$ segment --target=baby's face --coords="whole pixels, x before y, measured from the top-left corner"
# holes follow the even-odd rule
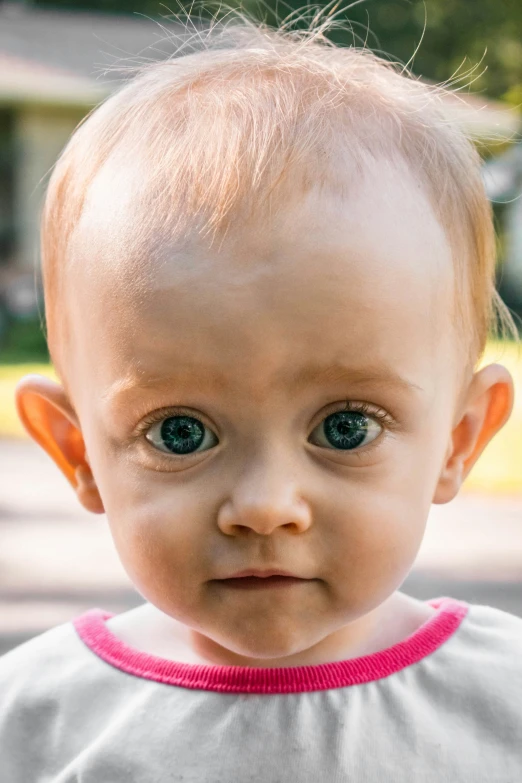
[[[368,171],[366,179],[347,198],[316,192],[280,213],[272,226],[236,230],[218,247],[165,245],[147,269],[147,283],[139,296],[127,295],[121,283],[125,258],[96,268],[99,216],[93,205],[85,216],[83,247],[74,282],[78,305],[70,387],[89,458],[121,561],[140,594],[164,613],[239,655],[265,659],[299,653],[377,607],[404,581],[418,551],[457,413],[457,367],[449,312],[453,280],[449,245],[422,191],[406,171],[380,165]],[[242,589],[222,580],[245,569],[281,569],[302,579],[282,587]],[[108,238],[106,256],[116,251]]]

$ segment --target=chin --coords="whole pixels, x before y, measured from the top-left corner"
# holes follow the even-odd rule
[[[310,640],[298,633],[292,634],[288,632],[284,635],[258,632],[241,638],[236,637],[219,640],[220,644],[235,654],[247,658],[262,661],[264,665],[271,666],[271,661],[287,658],[305,651],[315,644],[318,640]],[[283,661],[273,664],[273,666],[285,665]]]

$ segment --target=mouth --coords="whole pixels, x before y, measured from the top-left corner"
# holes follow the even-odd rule
[[[215,580],[219,584],[227,588],[234,589],[240,589],[255,590],[289,588],[296,585],[308,583],[313,580],[289,576],[285,576],[280,574],[265,577],[249,576]]]

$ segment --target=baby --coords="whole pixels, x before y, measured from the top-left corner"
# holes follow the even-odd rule
[[[500,363],[477,370],[490,328],[499,321],[514,334],[516,327],[495,289],[494,230],[475,148],[443,114],[444,94],[362,49],[329,46],[320,38],[239,26],[223,43],[145,67],[78,127],[53,171],[42,216],[42,255],[49,348],[61,383],[31,374],[18,383],[15,402],[26,429],[62,470],[86,510],[106,516],[121,563],[146,603],[119,615],[97,607],[26,642],[0,658],[0,779],[6,783],[148,783],[170,781],[209,783],[354,781],[512,783],[522,780],[522,620],[499,610],[442,596],[421,602],[399,591],[419,551],[431,504],[451,502],[485,447],[508,419],[513,405],[513,379]]]

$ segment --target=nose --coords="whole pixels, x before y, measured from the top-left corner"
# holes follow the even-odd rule
[[[260,535],[269,535],[279,528],[284,528],[293,533],[303,533],[312,525],[312,515],[310,506],[299,494],[297,484],[290,471],[273,456],[248,466],[243,466],[243,471],[235,485],[232,492],[220,509],[218,515],[218,525],[221,531],[228,535],[238,535],[247,533],[250,529]]]

